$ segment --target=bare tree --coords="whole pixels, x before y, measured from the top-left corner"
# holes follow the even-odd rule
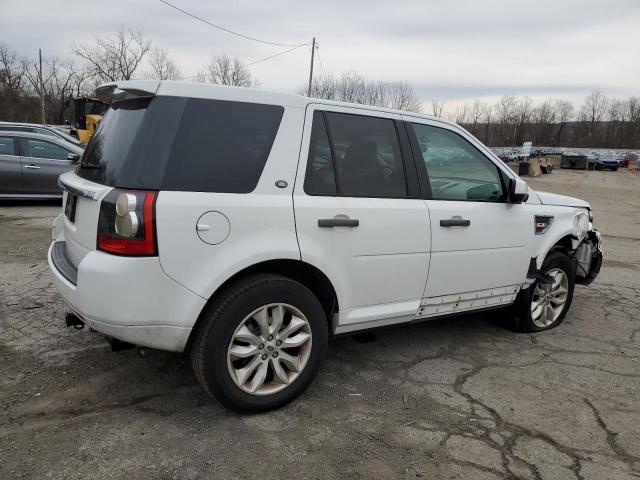
[[[200,69],[192,79],[193,83],[208,83],[208,75],[205,71],[201,70]]]
[[[352,103],[364,103],[366,89],[364,76],[357,72],[352,71],[342,73],[338,80],[339,100]]]
[[[149,53],[149,65],[150,69],[146,75],[147,77],[160,80],[174,80],[180,78],[180,72],[176,64],[169,56],[168,51],[158,48],[152,48]]]
[[[460,125],[467,124],[469,119],[469,107],[467,103],[457,107],[453,113],[452,120],[456,123]]]
[[[11,49],[6,45],[0,43],[0,86],[5,90],[15,93],[20,91],[24,84],[26,66],[24,61],[18,56],[18,53]]]
[[[516,97],[511,94],[503,95],[495,107],[496,116],[499,124],[499,130],[498,135],[508,144],[515,145],[515,138],[510,136],[510,130],[512,125],[514,125],[514,134],[517,115],[516,111],[518,103]]]
[[[438,100],[432,99],[431,102],[433,115],[436,117],[443,117],[444,109],[444,104],[443,102]],[[464,117],[466,117],[466,106],[465,109],[465,113]]]
[[[401,110],[417,112],[420,112],[422,107],[421,102],[413,90],[413,89],[409,83],[402,81],[389,83],[389,87],[390,107]]]
[[[225,54],[213,55],[207,66],[207,80],[211,83],[225,85],[245,87],[257,87],[259,83],[252,75],[246,64],[236,57],[232,58]]]
[[[336,100],[338,93],[338,83],[336,78],[331,74],[322,74],[324,75],[315,76],[312,82],[311,93],[310,97],[332,100]]]
[[[145,39],[140,32],[126,31],[121,28],[115,38],[109,37],[103,39],[97,38],[94,45],[71,43],[71,49],[74,54],[81,58],[87,63],[92,76],[100,82],[132,79],[139,66],[151,47],[150,41]]]
[[[555,101],[556,120],[558,123],[558,129],[556,137],[556,143],[560,144],[562,136],[563,131],[566,125],[573,117],[574,111],[574,107],[572,103],[566,100],[561,99]]]

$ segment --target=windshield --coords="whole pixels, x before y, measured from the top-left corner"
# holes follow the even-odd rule
[[[79,176],[95,182],[120,188],[159,190],[247,193],[254,189],[262,172],[276,135],[283,112],[280,106],[213,100],[162,96],[151,98],[120,101],[108,110],[88,145],[76,172]]]
[[[55,134],[59,136],[65,140],[78,146],[83,146],[83,145],[79,140],[63,131],[57,128],[55,128]]]

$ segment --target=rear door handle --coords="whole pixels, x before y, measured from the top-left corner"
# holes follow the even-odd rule
[[[444,219],[440,220],[440,226],[443,227],[456,227],[454,226],[466,227],[470,226],[471,222],[467,219],[455,218],[453,219]]]
[[[36,165],[30,164],[32,165],[26,165],[25,168],[30,169],[40,169],[41,167]]]
[[[339,218],[322,219],[318,219],[318,226],[321,227],[359,227],[359,220],[357,219],[338,217]]]

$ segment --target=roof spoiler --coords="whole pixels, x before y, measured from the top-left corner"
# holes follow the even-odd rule
[[[155,96],[161,81],[143,80],[122,81],[104,84],[97,87],[95,93],[97,98],[108,104],[128,99],[139,98],[149,98]]]

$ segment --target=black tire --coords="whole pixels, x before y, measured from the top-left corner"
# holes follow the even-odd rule
[[[554,328],[561,324],[565,317],[571,305],[575,286],[575,264],[567,255],[558,250],[554,250],[548,254],[543,263],[541,270],[545,274],[554,269],[560,269],[566,273],[568,281],[567,295],[565,303],[558,318],[548,325],[543,327],[535,324],[532,315],[531,306],[534,299],[535,291],[540,282],[538,279],[527,289],[520,291],[513,306],[508,310],[507,325],[510,329],[519,332],[538,332]]]
[[[244,278],[228,287],[212,302],[204,313],[194,334],[190,352],[193,371],[202,387],[212,396],[229,409],[240,412],[261,412],[281,407],[294,399],[306,389],[316,376],[326,351],[328,340],[328,324],[325,312],[315,295],[303,285],[288,278],[276,275],[259,274]],[[247,316],[261,307],[272,303],[284,303],[293,306],[304,314],[310,326],[311,332],[311,350],[305,366],[294,381],[282,390],[274,393],[260,396],[245,392],[232,380],[227,361],[227,351],[236,329]]]

